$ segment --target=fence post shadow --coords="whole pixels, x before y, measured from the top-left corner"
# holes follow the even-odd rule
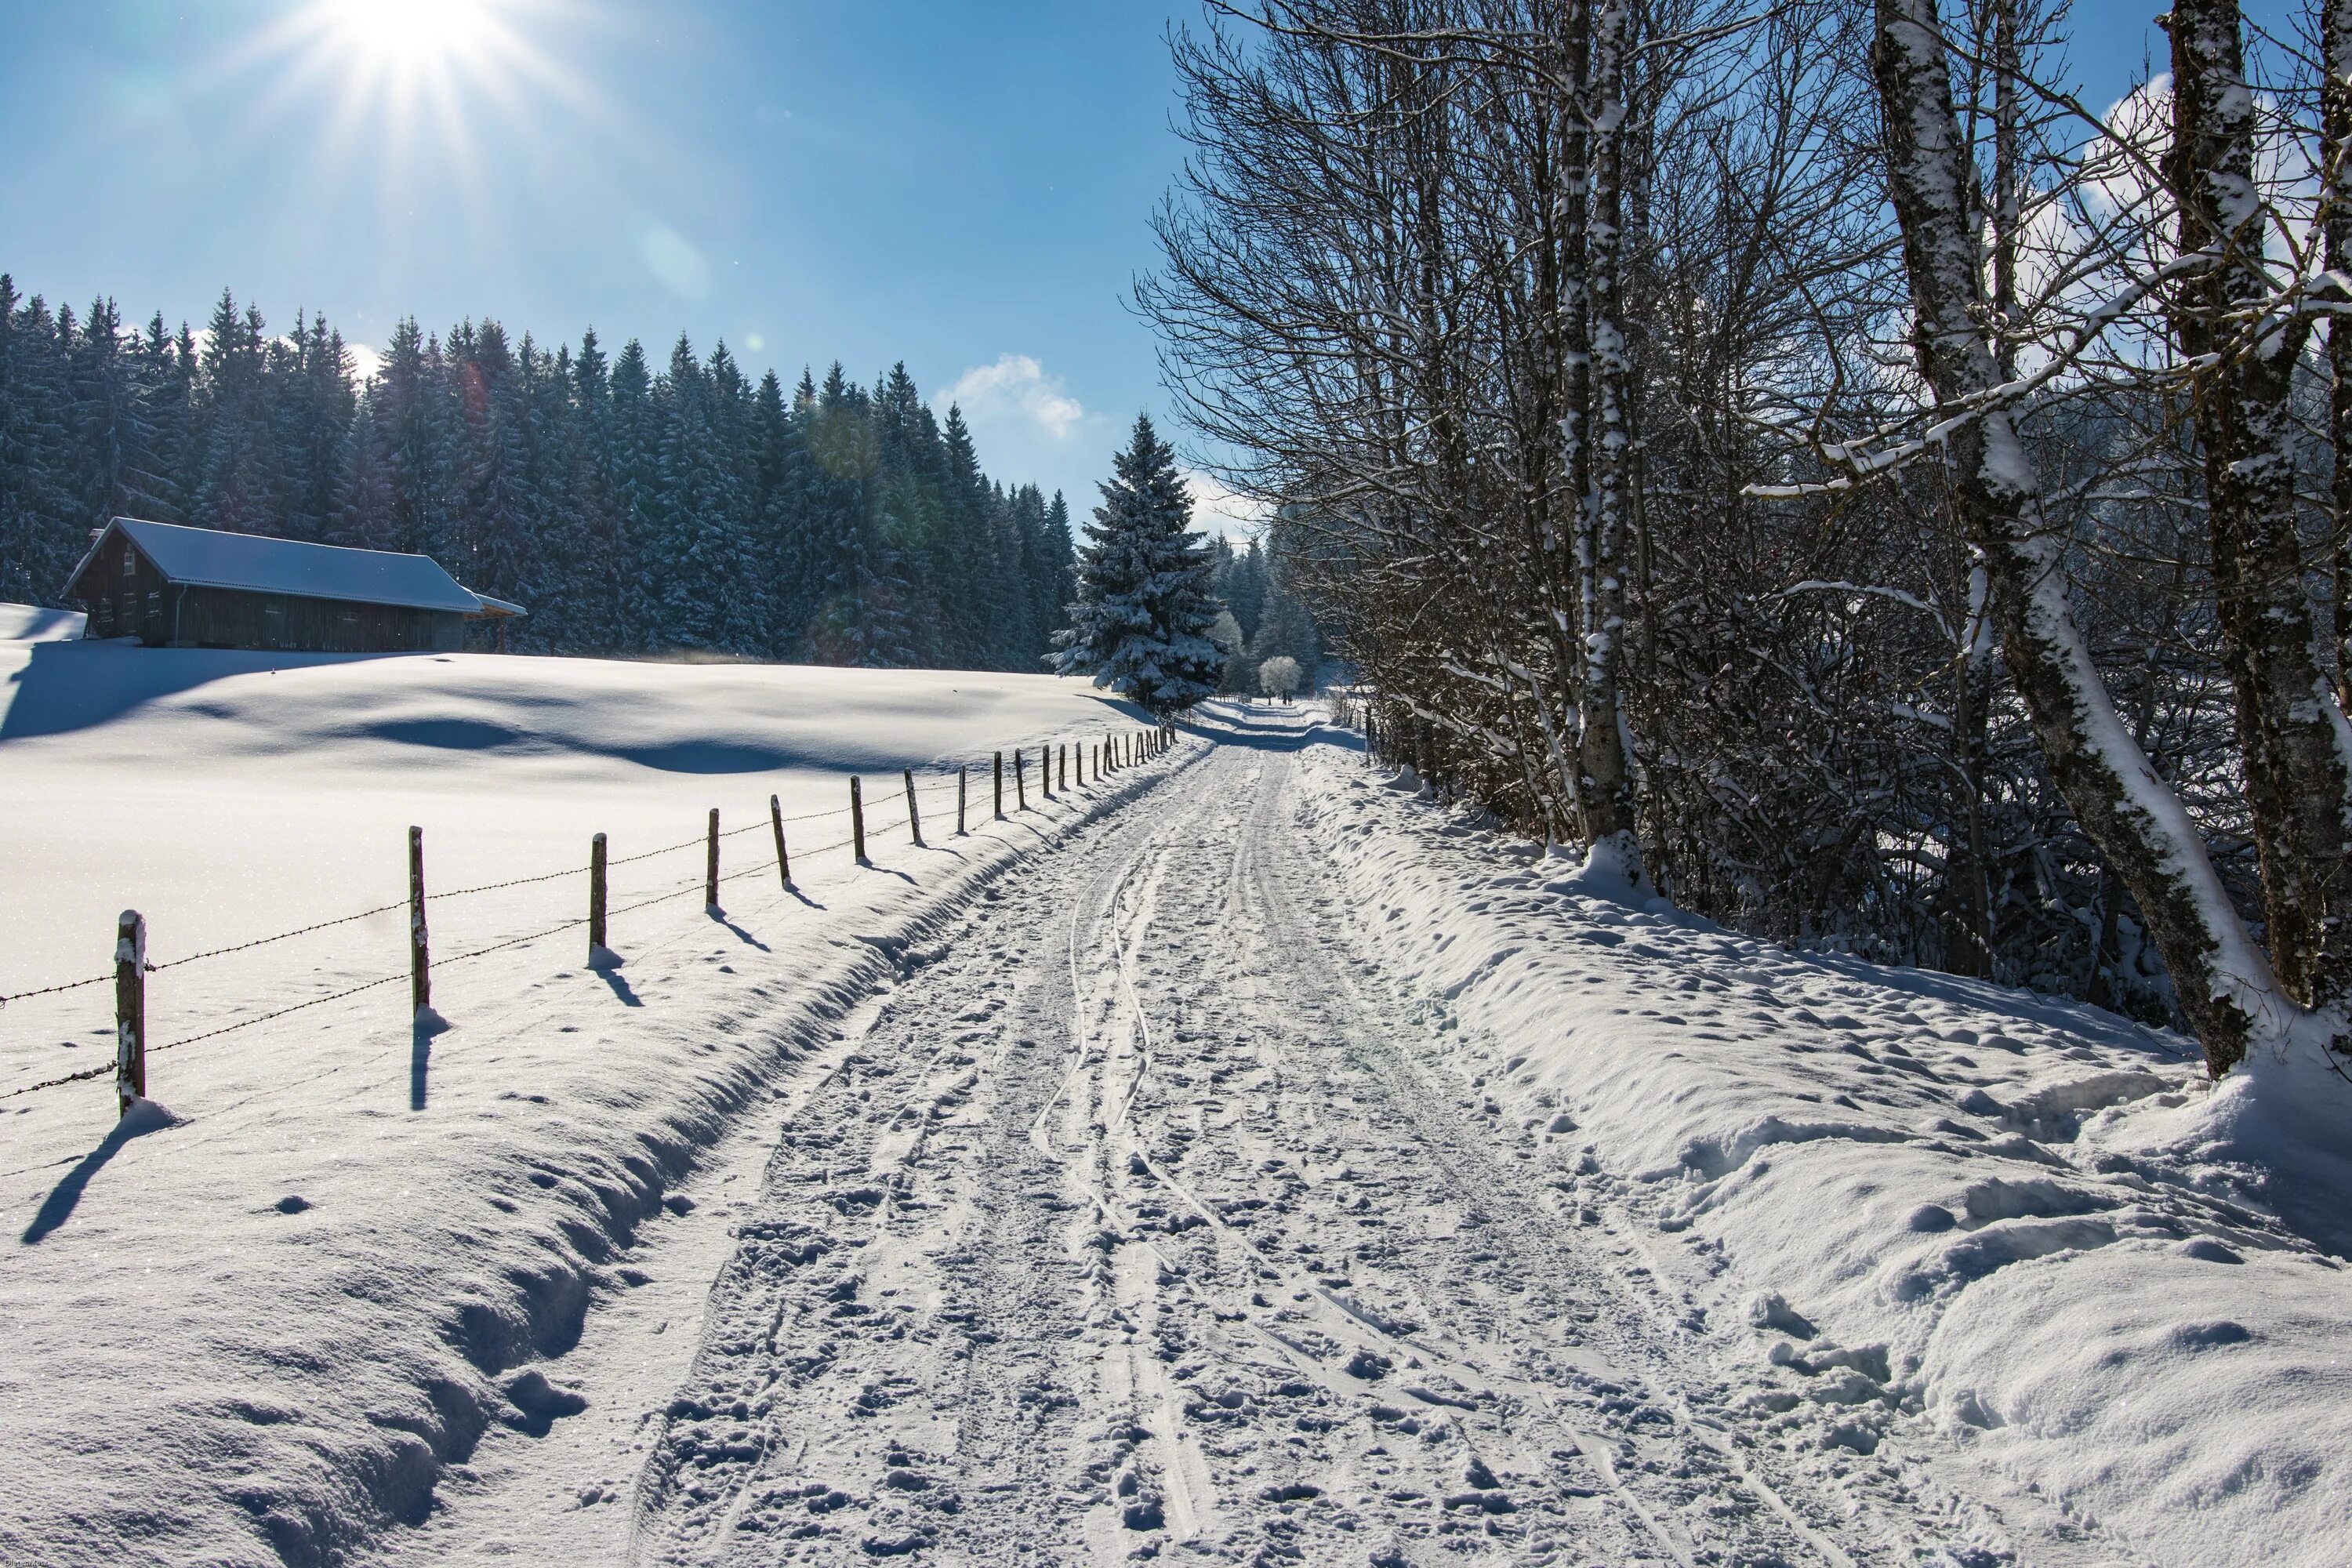
[[[142,1100],[134,1104],[92,1151],[82,1158],[52,1189],[20,1237],[20,1245],[35,1246],[65,1224],[76,1209],[90,1180],[132,1139],[179,1125],[181,1121],[157,1103]]]
[[[421,1011],[412,1025],[412,1044],[409,1107],[413,1112],[426,1109],[432,1038],[454,1026],[428,1007]]]
[[[716,906],[709,906],[706,911],[709,919],[722,926],[743,942],[765,952],[773,952],[769,944],[760,941],[742,926],[728,917],[724,910]]]

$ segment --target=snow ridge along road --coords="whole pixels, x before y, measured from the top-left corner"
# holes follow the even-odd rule
[[[569,1560],[684,1564],[863,1562],[891,1555],[971,1564],[1170,1560],[1216,1563],[1990,1563],[2010,1559],[1996,1511],[1946,1487],[1825,1489],[1757,1439],[1762,1411],[1711,1371],[1710,1346],[1656,1283],[1640,1241],[1580,1207],[1550,1169],[1497,1134],[1482,1097],[1441,1064],[1448,1022],[1372,972],[1350,935],[1329,866],[1299,832],[1307,720],[1257,710],[1183,760],[1180,784],[1082,827],[1065,848],[989,888],[971,921],[800,1069],[755,1196],[733,1205],[734,1245],[709,1294],[690,1365],[631,1420],[606,1420],[615,1452],[495,1433],[475,1465],[481,1482],[403,1545],[399,1561],[501,1561],[525,1542]],[[2095,1542],[2035,1561],[2114,1562]],[[580,1353],[595,1359],[601,1323],[592,1316]]]

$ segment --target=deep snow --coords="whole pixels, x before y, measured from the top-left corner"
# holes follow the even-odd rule
[[[1976,1465],[2013,1498],[2056,1510],[2012,1542],[2025,1562],[2084,1545],[2095,1562],[2337,1567],[2352,1540],[2352,1286],[2341,1262],[2352,1232],[2352,1085],[2318,1058],[2257,1061],[2212,1086],[2190,1041],[2086,1007],[1956,978],[1790,952],[1718,929],[1475,829],[1413,793],[1413,781],[1324,756],[1313,768],[1321,796],[1303,822],[1345,879],[1382,966],[1429,993],[1459,1067],[1487,1098],[1497,1130],[1563,1168],[1566,1188],[1643,1243],[1676,1307],[1709,1325],[1723,1377],[1748,1384],[1772,1439],[1858,1497],[1911,1486],[1904,1468],[1920,1459],[1948,1476]]]

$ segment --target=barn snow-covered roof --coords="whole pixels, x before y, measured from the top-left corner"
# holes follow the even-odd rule
[[[457,583],[438,563],[425,555],[354,549],[115,517],[73,574],[78,580],[110,532],[124,533],[170,581],[181,584],[473,615],[482,614],[485,601]]]

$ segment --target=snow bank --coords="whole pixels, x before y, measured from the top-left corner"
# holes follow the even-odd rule
[[[720,912],[691,895],[624,915],[619,906],[699,878],[700,847],[614,870],[614,967],[590,968],[580,930],[436,972],[442,1032],[411,1026],[404,982],[150,1058],[150,1103],[119,1125],[105,1078],[0,1101],[0,1561],[53,1563],[337,1562],[385,1523],[421,1518],[438,1478],[495,1422],[541,1431],[579,1407],[548,1358],[572,1342],[592,1297],[636,1284],[617,1250],[725,1128],[761,1107],[788,1063],[830,1038],[832,1019],[895,972],[924,962],[940,926],[1024,855],[1184,764],[1184,754],[988,827],[985,776],[975,778],[973,835],[955,837],[951,786],[926,802],[927,849],[907,841],[897,767],[1134,724],[1080,684],[1043,678],[474,658],[326,658],[18,643],[0,655],[0,992],[102,968],[116,910],[144,909],[157,963],[402,897],[405,824],[425,825],[428,874],[438,889],[584,863],[588,833],[610,831],[614,857],[696,837],[710,805],[757,832],[727,841]],[[398,912],[151,977],[151,1040],[173,1039],[402,969],[405,922]],[[105,988],[0,1008],[0,1091],[108,1058]],[[444,958],[577,915],[585,875],[428,906]],[[779,887],[764,823],[772,790],[790,813],[838,807],[849,765],[869,769],[873,868],[849,865],[839,819],[795,826],[795,891]]]
[[[1637,1237],[1676,1309],[1705,1327],[1778,1438],[1839,1485],[1892,1485],[1906,1447],[1954,1447],[1984,1470],[2041,1527],[2131,1562],[2334,1568],[2352,1534],[2352,1286],[2338,1261],[2352,1209],[2352,1089],[2319,1060],[2264,1063],[2212,1088],[2189,1042],[2085,1007],[1947,976],[1788,952],[1711,926],[1450,818],[1347,755],[1326,752],[1307,772],[1316,796],[1302,817],[1340,868],[1372,949],[1452,1017],[1458,1065],[1570,1192]]]

